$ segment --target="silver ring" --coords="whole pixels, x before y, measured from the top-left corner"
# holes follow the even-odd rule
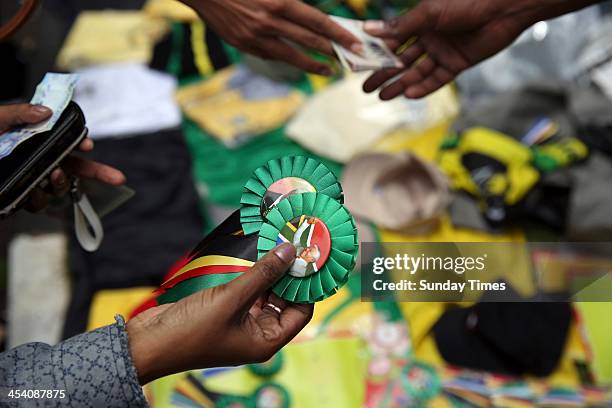
[[[271,303],[267,303],[265,306],[269,307],[279,314],[283,313],[282,312],[282,309],[275,305]]]

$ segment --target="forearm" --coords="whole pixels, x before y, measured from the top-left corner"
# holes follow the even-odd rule
[[[145,407],[146,403],[133,366],[128,348],[127,334],[123,320],[119,319],[118,323],[76,336],[52,347],[42,343],[33,343],[25,344],[0,355],[0,391],[5,395],[0,395],[0,403],[11,403],[15,402],[15,406],[75,406],[106,407]],[[64,390],[65,398],[18,400],[6,399],[6,393],[10,390]]]
[[[508,6],[508,13],[519,15],[526,19],[531,24],[536,22],[553,18],[602,2],[602,0],[522,0],[508,4],[507,0],[496,0]]]

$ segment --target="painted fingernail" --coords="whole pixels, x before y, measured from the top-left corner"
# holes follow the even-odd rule
[[[382,32],[385,30],[386,26],[385,22],[380,20],[369,20],[364,23],[364,30],[373,34]]]
[[[37,105],[33,105],[31,109],[36,113],[42,115],[46,115],[51,113],[53,111],[47,107],[39,104]]]
[[[293,245],[289,243],[283,243],[273,249],[273,252],[284,262],[288,264],[292,262],[295,258],[295,249]]]

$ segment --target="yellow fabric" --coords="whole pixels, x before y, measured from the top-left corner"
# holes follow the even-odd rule
[[[177,277],[189,271],[205,266],[223,265],[242,266],[250,267],[253,266],[254,262],[238,258],[226,256],[216,255],[207,255],[195,259],[184,266],[178,271],[165,281],[164,284],[168,281]]]
[[[127,318],[135,308],[142,304],[146,300],[151,296],[156,287],[138,287],[134,288],[105,290],[99,291],[94,295],[90,309],[87,327],[88,332],[96,328],[111,324],[115,322],[114,317],[116,314],[120,314]]]
[[[280,372],[273,377],[273,381],[286,388],[290,394],[292,407],[298,408],[321,407],[360,407],[364,398],[367,357],[364,353],[364,343],[356,337],[346,337],[338,338],[320,337],[315,339],[287,345],[283,350],[283,366]],[[262,383],[262,378],[255,375],[246,368],[238,368],[207,377],[204,381],[204,385],[214,392],[247,396],[251,396]],[[171,390],[176,385],[183,386],[182,376],[173,376],[156,381],[149,386],[155,396],[154,408],[174,407],[170,402]]]
[[[191,22],[199,20],[197,13],[194,10],[177,0],[148,0],[143,9],[147,14],[156,17],[161,17],[180,22]]]
[[[584,325],[585,333],[589,340],[592,349],[594,364],[593,364],[596,377],[598,381],[604,384],[612,385],[612,343],[611,339],[612,333],[612,325],[610,322],[610,316],[612,316],[612,302],[581,302],[576,304],[584,321]]]
[[[481,188],[474,183],[470,171],[463,166],[462,160],[463,156],[469,153],[478,153],[493,158],[504,164],[507,168],[505,173],[494,176],[487,184],[486,188],[490,194],[504,195],[505,202],[511,205],[517,203],[533,186],[539,179],[539,173],[532,165],[532,152],[525,146],[508,136],[488,128],[475,127],[467,130],[463,133],[457,146],[442,150],[439,159],[439,164],[448,177],[454,189],[466,191],[476,196],[481,195]]]
[[[443,123],[422,132],[401,128],[391,132],[373,146],[373,150],[378,151],[394,153],[404,151],[410,151],[429,161],[434,162],[438,155],[439,147],[448,131],[450,123]]]
[[[103,11],[84,11],[79,14],[58,55],[56,63],[59,68],[70,71],[85,66],[107,63],[126,62],[133,62],[148,63],[151,57],[154,44],[168,29],[167,23],[162,19],[152,17],[141,11],[122,11],[107,10]]]
[[[549,144],[538,147],[539,152],[549,156],[555,160],[560,166],[566,166],[576,160],[581,160],[587,157],[588,153],[588,149],[586,145],[579,140],[574,138],[570,138],[553,144]]]
[[[210,79],[183,87],[177,91],[176,97],[179,104],[186,116],[194,121],[203,129],[230,147],[238,143],[240,138],[246,135],[256,135],[276,128],[287,121],[290,116],[297,110],[304,100],[304,96],[298,91],[290,91],[285,97],[246,100],[239,90],[229,88],[228,82],[233,75],[236,68],[232,66],[217,72]]]
[[[191,24],[191,39],[192,49],[196,66],[200,75],[205,76],[210,74],[215,70],[209,57],[207,44],[206,41],[206,31],[204,23],[199,19]]]

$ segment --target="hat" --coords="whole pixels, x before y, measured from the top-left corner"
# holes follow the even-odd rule
[[[343,173],[343,182],[345,197],[345,205],[353,215],[369,220],[382,227],[395,230],[401,230],[425,224],[438,217],[445,209],[449,201],[448,185],[445,176],[433,165],[408,152],[392,153],[369,153],[356,156],[348,164]]]

